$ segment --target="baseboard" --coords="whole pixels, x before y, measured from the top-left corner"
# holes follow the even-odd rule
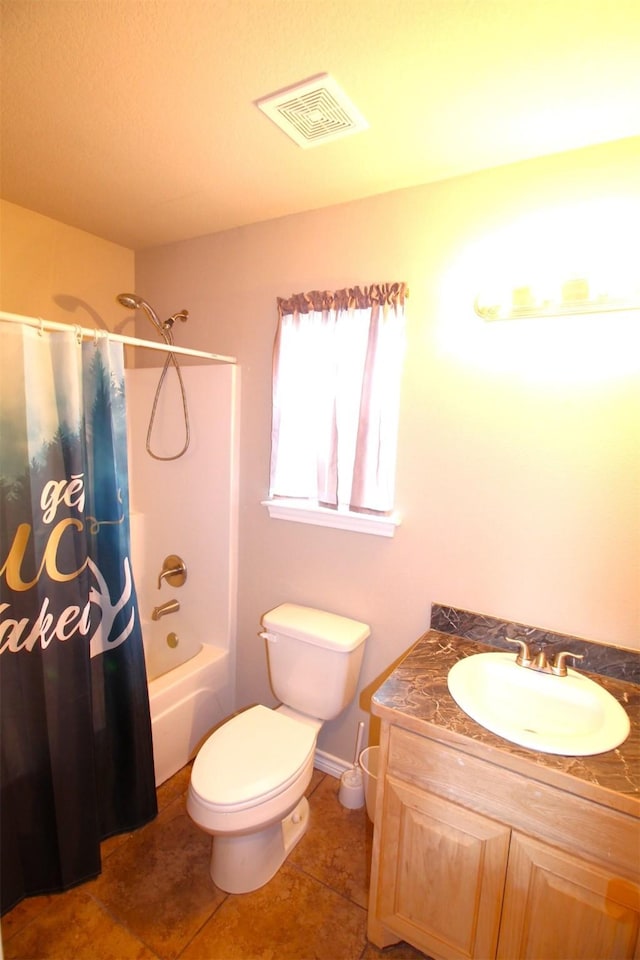
[[[322,750],[316,750],[315,754],[314,765],[318,770],[331,775],[339,779],[345,771],[351,768],[352,764],[340,758],[334,756]]]

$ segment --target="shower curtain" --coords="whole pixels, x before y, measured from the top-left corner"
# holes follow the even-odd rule
[[[148,696],[141,631],[130,558],[123,346],[101,338],[81,344],[74,330],[52,334],[0,321],[0,531],[1,913],[26,896],[64,890],[100,873],[100,839],[141,826],[157,814]]]

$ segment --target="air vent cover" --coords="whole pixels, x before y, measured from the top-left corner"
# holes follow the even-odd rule
[[[366,129],[369,124],[330,75],[322,74],[286,89],[257,100],[256,105],[293,140],[303,148],[313,147]]]

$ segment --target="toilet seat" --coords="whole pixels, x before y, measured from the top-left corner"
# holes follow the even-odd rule
[[[314,727],[280,712],[258,705],[234,717],[211,735],[200,750],[193,765],[190,787],[202,805],[212,812],[229,813],[246,809],[261,804],[282,793],[297,779],[308,764],[315,747],[317,731]]]

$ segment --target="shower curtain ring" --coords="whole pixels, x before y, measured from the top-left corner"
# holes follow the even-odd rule
[[[41,337],[44,335],[44,321],[42,317],[39,317],[39,327],[38,332]]]
[[[75,330],[76,340],[79,346],[82,342],[82,328],[79,326],[75,326]]]
[[[94,326],[94,347],[98,347],[99,335],[98,328]]]

